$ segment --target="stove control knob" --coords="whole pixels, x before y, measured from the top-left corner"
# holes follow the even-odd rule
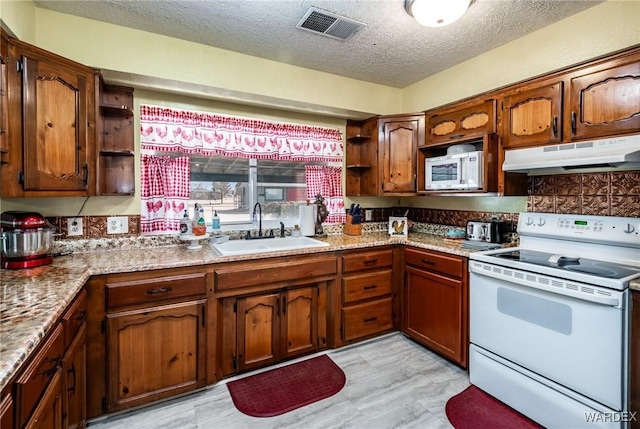
[[[540,226],[540,227],[545,225],[546,223],[545,219],[541,217],[538,222],[537,225]]]
[[[626,229],[623,231],[628,234],[635,232],[635,227],[631,224],[628,223]]]
[[[533,218],[529,217],[528,217],[526,221],[526,225],[529,226],[534,224],[534,222]]]

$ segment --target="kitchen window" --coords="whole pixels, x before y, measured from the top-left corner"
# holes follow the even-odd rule
[[[264,159],[249,159],[221,156],[212,156],[190,155],[190,181],[189,212],[191,216],[195,202],[204,207],[206,220],[210,220],[215,209],[223,225],[233,225],[250,223],[254,205],[258,202],[262,205],[263,223],[266,227],[278,227],[281,220],[289,227],[299,222],[299,206],[307,201],[307,187],[305,177],[305,165],[341,165],[318,161],[314,162],[283,161]]]
[[[140,105],[140,126],[142,189],[141,229],[143,233],[163,233],[177,231],[185,209],[191,218],[196,202],[204,207],[206,220],[211,218],[216,210],[223,226],[250,223],[254,205],[259,202],[262,207],[263,226],[270,228],[279,226],[281,220],[288,226],[296,224],[299,218],[299,206],[319,194],[323,196],[329,212],[328,222],[339,222],[345,219],[341,180],[344,144],[340,130],[299,124],[289,124],[155,106]]]

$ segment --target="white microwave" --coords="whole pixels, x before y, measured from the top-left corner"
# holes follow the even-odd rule
[[[483,186],[483,155],[482,151],[474,151],[425,159],[425,186],[426,190],[466,190],[481,189]]]

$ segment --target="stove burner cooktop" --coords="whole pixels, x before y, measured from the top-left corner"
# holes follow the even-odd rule
[[[640,271],[640,267],[634,267],[608,262],[588,259],[569,255],[565,258],[549,253],[530,250],[521,249],[507,252],[494,254],[494,257],[547,267],[569,271],[573,271],[598,277],[616,279],[621,279],[636,274]]]

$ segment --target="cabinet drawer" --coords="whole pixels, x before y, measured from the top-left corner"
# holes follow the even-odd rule
[[[106,285],[106,298],[107,308],[121,307],[126,305],[141,304],[199,295],[204,295],[206,292],[206,273],[195,273],[123,282],[110,283]]]
[[[266,285],[272,283],[283,283],[321,276],[334,275],[337,273],[336,257],[325,257],[289,262],[278,262],[254,263],[231,266],[224,268],[216,269],[215,274],[216,290],[225,290],[245,287]]]
[[[58,324],[55,328],[31,362],[21,374],[15,383],[18,423],[20,428],[30,415],[53,377],[59,369],[62,356],[64,352],[64,336],[62,324]]]
[[[465,268],[465,258],[458,256],[424,250],[417,250],[409,248],[405,248],[405,264],[415,266],[429,271],[436,272],[458,278],[462,278]]]
[[[342,280],[343,303],[349,303],[361,300],[383,296],[391,293],[392,289],[392,270],[384,270],[371,273],[367,273],[345,277]]]
[[[343,309],[343,336],[345,341],[349,341],[358,338],[374,334],[388,330],[393,327],[392,316],[392,298],[385,298],[374,302],[351,306]]]
[[[390,267],[392,264],[392,249],[386,249],[370,252],[361,252],[343,255],[342,257],[343,265],[343,272],[345,273],[357,271],[359,270],[370,269],[385,267]]]
[[[86,318],[87,300],[87,293],[85,289],[82,289],[62,317],[62,321],[64,329],[65,347],[69,347],[74,337],[82,325]]]

